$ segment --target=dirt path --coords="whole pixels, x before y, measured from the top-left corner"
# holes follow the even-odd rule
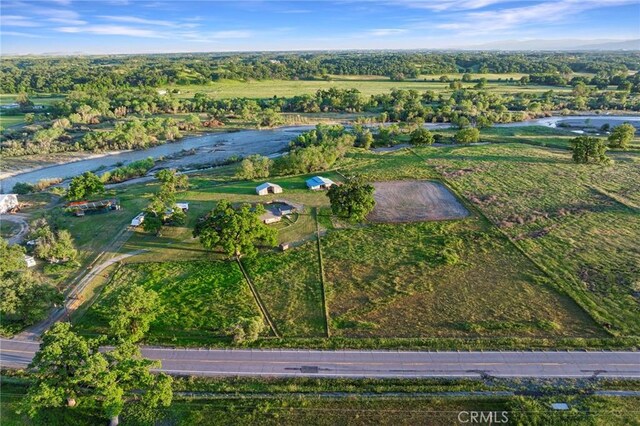
[[[16,213],[18,214],[5,214],[0,216],[0,221],[5,221],[14,223],[20,226],[19,231],[7,240],[10,245],[14,244],[18,244],[22,242],[26,235],[29,229],[28,222],[27,223],[28,216],[24,214]]]
[[[108,267],[127,258],[141,253],[145,250],[138,250],[133,252],[127,253],[114,257],[96,265],[89,269],[87,269],[73,289],[69,293],[63,305],[53,310],[47,319],[26,329],[15,336],[15,340],[22,340],[35,341],[51,326],[56,322],[67,319],[84,301],[82,293],[90,282],[102,273]]]

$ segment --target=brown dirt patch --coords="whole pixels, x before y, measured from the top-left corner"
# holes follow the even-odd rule
[[[376,206],[368,218],[371,222],[396,223],[402,223],[465,218],[470,213],[445,186],[440,183],[431,181],[390,181],[372,183],[375,188],[374,197],[376,201]]]

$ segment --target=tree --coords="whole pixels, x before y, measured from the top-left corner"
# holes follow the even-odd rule
[[[276,230],[264,224],[260,219],[260,215],[265,212],[264,207],[259,204],[253,211],[247,203],[236,210],[227,200],[220,200],[214,210],[199,221],[193,232],[194,237],[198,237],[202,245],[207,249],[212,250],[220,246],[229,257],[235,256],[240,257],[241,255],[252,256],[257,253],[256,244],[262,244],[272,246],[276,245]]]
[[[330,200],[332,210],[334,214],[348,218],[354,222],[363,221],[366,217],[373,209],[375,205],[375,200],[373,196],[374,191],[374,187],[365,182],[361,177],[358,176],[347,179],[342,185],[334,185],[328,190],[327,195]]]
[[[414,145],[432,145],[434,141],[433,134],[427,129],[423,127],[418,127],[411,133],[410,138],[410,143]]]
[[[577,163],[581,163],[585,164],[589,163],[602,164],[607,164],[611,161],[605,154],[607,147],[603,139],[587,136],[580,136],[572,140],[573,160]]]
[[[24,115],[24,119],[25,123],[29,124],[33,124],[35,119],[35,114],[33,113],[27,113]]]
[[[71,182],[67,193],[67,197],[72,200],[79,200],[104,191],[104,184],[100,178],[91,172],[86,172],[81,175],[74,177]]]
[[[237,172],[236,175],[239,179],[253,179],[269,177],[271,168],[273,164],[273,160],[258,154],[251,155],[243,159]]]
[[[630,143],[635,135],[636,129],[634,126],[629,123],[624,123],[624,124],[614,127],[611,133],[608,138],[609,146],[613,148],[620,148],[626,150],[628,149]]]
[[[16,102],[22,110],[22,108],[28,108],[32,106],[33,106],[33,102],[31,101],[26,93],[22,92],[17,95],[15,103]]]
[[[77,249],[75,248],[71,234],[66,230],[52,231],[47,223],[32,235],[37,235],[34,253],[38,258],[46,260],[51,263],[69,262],[77,257]]]
[[[11,322],[17,322],[23,325],[29,325],[45,318],[52,305],[62,301],[62,295],[55,287],[43,282],[40,277],[28,269],[24,257],[24,249],[18,245],[9,245],[6,240],[0,238],[0,295],[0,314],[5,325]]]
[[[145,210],[145,219],[143,223],[143,229],[147,232],[154,233],[159,236],[165,222],[177,225],[183,224],[186,218],[185,214],[176,205],[176,193],[180,190],[187,189],[189,185],[188,176],[183,174],[179,174],[173,169],[162,169],[154,175],[161,183],[160,189],[152,198],[149,204]]]
[[[110,334],[124,341],[137,342],[141,340],[149,329],[150,325],[159,313],[158,303],[159,299],[157,293],[152,290],[148,290],[138,285],[132,285],[121,289],[117,297],[111,312],[111,318],[109,322]]]
[[[478,142],[480,137],[480,131],[476,128],[466,128],[456,131],[454,138],[457,143],[461,143],[465,144]]]
[[[74,333],[69,323],[58,322],[44,334],[40,348],[29,367],[36,382],[29,388],[28,394],[23,403],[25,409],[31,417],[44,408],[68,407],[72,409],[77,406],[99,407],[107,418],[111,418],[111,425],[118,425],[119,416],[127,402],[134,402],[153,409],[160,405],[167,407],[172,401],[171,378],[163,373],[151,374],[150,368],[160,368],[160,363],[142,358],[138,348],[130,343],[119,345],[115,349],[105,352],[99,350],[100,339],[87,339]]]

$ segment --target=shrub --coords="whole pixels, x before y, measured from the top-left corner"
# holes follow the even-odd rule
[[[476,128],[465,128],[456,132],[454,138],[457,143],[467,144],[472,143],[479,142],[480,136],[480,131]]]

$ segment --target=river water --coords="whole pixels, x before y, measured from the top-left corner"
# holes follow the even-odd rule
[[[108,153],[101,157],[84,159],[25,172],[0,180],[0,192],[9,192],[17,182],[35,183],[42,179],[59,178],[67,178],[102,167],[107,169],[115,167],[119,163],[127,163],[149,157],[157,158],[176,154],[182,151],[194,150],[193,154],[183,158],[178,165],[213,163],[219,162],[234,155],[242,156],[257,154],[268,156],[283,151],[287,146],[289,141],[314,126],[291,126],[265,130],[247,130],[225,133],[219,133],[185,138],[177,142],[161,145],[145,150]],[[496,124],[495,127],[516,127],[537,125],[555,127],[561,122],[576,126],[588,125],[598,127],[606,123],[613,127],[627,121],[640,129],[640,116],[604,115],[595,116],[556,116],[503,124]],[[426,124],[426,127],[433,129],[451,127],[448,123]]]

